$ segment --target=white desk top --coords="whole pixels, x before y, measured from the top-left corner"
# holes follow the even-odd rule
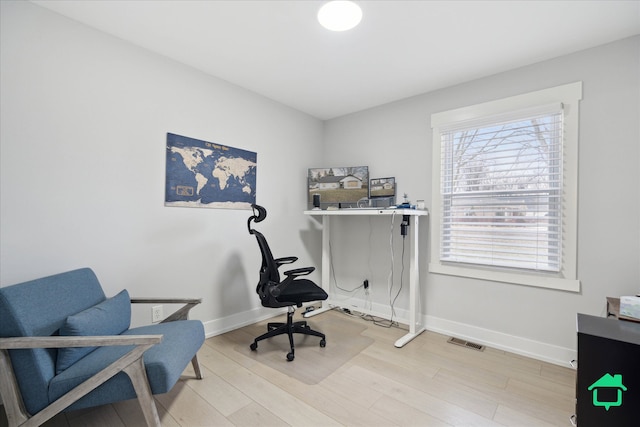
[[[380,208],[372,209],[344,208],[346,209],[324,210],[317,209],[313,210],[308,210],[304,211],[304,215],[321,216],[325,216],[334,215],[338,216],[355,215],[394,215],[424,216],[428,215],[428,210],[406,209],[400,209]]]

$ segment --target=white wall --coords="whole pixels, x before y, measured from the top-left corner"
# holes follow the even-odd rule
[[[325,152],[327,163],[333,165],[368,164],[372,177],[396,176],[400,194],[408,192],[410,200],[425,199],[428,208],[431,204],[431,165],[432,139],[429,116],[433,113],[578,81],[585,82],[580,114],[579,197],[579,278],[582,284],[581,293],[570,293],[516,285],[431,274],[427,272],[427,244],[422,247],[422,305],[428,328],[465,337],[560,363],[572,358],[576,347],[575,318],[577,312],[603,315],[606,296],[630,295],[640,290],[640,222],[639,105],[640,95],[640,36],[419,96],[325,122]],[[371,288],[373,302],[384,303],[388,300],[386,279],[389,269],[387,263],[375,263],[373,272],[355,262],[345,263],[334,257],[335,269],[343,287],[350,288],[361,283],[365,275],[377,276]],[[346,225],[354,231],[339,230],[331,247],[347,252],[360,251],[359,259],[367,259],[368,255],[360,253],[367,248],[369,230],[384,234],[374,244],[374,250],[389,251],[386,225],[353,224]],[[406,286],[399,298],[398,307],[407,309]]]
[[[94,267],[109,296],[126,287],[133,295],[200,296],[205,300],[192,314],[206,323],[209,332],[217,332],[263,315],[254,292],[259,258],[255,242],[246,231],[247,212],[163,207],[166,131],[258,152],[258,201],[270,210],[263,228],[278,256],[299,255],[301,265],[320,265],[320,235],[318,221],[300,214],[306,206],[305,180],[307,167],[369,165],[372,177],[396,176],[400,193],[407,192],[411,200],[431,198],[431,135],[429,119],[432,113],[575,81],[584,81],[580,136],[579,276],[583,287],[580,294],[428,274],[424,254],[421,272],[422,307],[428,327],[560,363],[574,356],[576,312],[603,314],[605,296],[638,292],[640,285],[640,180],[639,37],[630,39],[325,122],[313,118],[25,2],[0,2],[0,286],[84,266]],[[351,288],[370,278],[372,301],[388,306],[389,238],[387,224],[349,219],[335,227],[341,243],[334,239],[336,270],[340,285]],[[407,309],[407,280],[395,306],[400,314]],[[399,282],[401,240],[395,239],[396,287]],[[428,245],[425,237],[420,250],[426,254]]]
[[[1,188],[0,279],[3,286],[84,266],[93,267],[109,296],[126,287],[134,296],[202,296],[204,303],[192,311],[194,317],[208,322],[208,330],[214,332],[259,316],[259,302],[255,292],[260,261],[256,240],[247,233],[246,221],[251,211],[164,207],[166,132],[174,133],[258,152],[257,199],[270,213],[263,225],[274,251],[285,250],[284,255],[298,255],[305,265],[320,252],[316,245],[304,246],[300,231],[308,226],[301,212],[306,205],[305,181],[308,167],[317,164],[321,154],[322,122],[316,119],[85,26],[27,2],[1,2],[1,117],[0,156]],[[149,311],[135,316],[144,321],[152,318]]]

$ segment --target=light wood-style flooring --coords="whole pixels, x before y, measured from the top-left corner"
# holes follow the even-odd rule
[[[403,329],[381,327],[359,317],[332,311],[309,319],[314,328],[321,330],[323,322],[357,322],[363,334],[373,339],[373,343],[314,385],[302,382],[260,361],[260,346],[255,354],[247,350],[252,338],[243,329],[207,339],[198,356],[205,379],[195,380],[190,366],[170,393],[155,397],[163,426],[476,426],[570,426],[569,417],[574,413],[575,395],[575,370],[489,348],[481,352],[447,343],[449,337],[426,331],[401,349],[393,347],[394,341],[405,333]],[[50,426],[140,426],[145,425],[136,399],[102,407],[60,414],[45,425]],[[294,364],[317,350],[315,337],[302,347],[297,347]],[[337,341],[351,339],[334,332],[327,339],[327,348]],[[0,418],[0,426],[6,425],[6,419]]]

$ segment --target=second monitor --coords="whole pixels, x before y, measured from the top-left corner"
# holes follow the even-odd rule
[[[374,207],[388,207],[396,204],[396,186],[395,177],[387,177],[383,178],[371,178],[369,185],[369,193],[370,205]]]

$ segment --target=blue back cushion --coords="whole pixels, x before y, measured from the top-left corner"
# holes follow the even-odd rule
[[[106,299],[97,277],[91,269],[85,268],[5,287],[0,287],[0,337],[50,336],[56,334],[68,316],[78,313],[99,303]],[[49,404],[47,390],[50,381],[55,375],[57,353],[56,349],[35,349],[31,350],[9,350],[10,356],[26,409],[32,414],[37,412]]]
[[[124,290],[115,296],[79,313],[69,316],[59,330],[59,336],[83,336],[118,335],[129,329],[131,317],[131,304],[128,292]],[[70,347],[58,349],[56,369],[56,374],[60,373],[98,347]]]

